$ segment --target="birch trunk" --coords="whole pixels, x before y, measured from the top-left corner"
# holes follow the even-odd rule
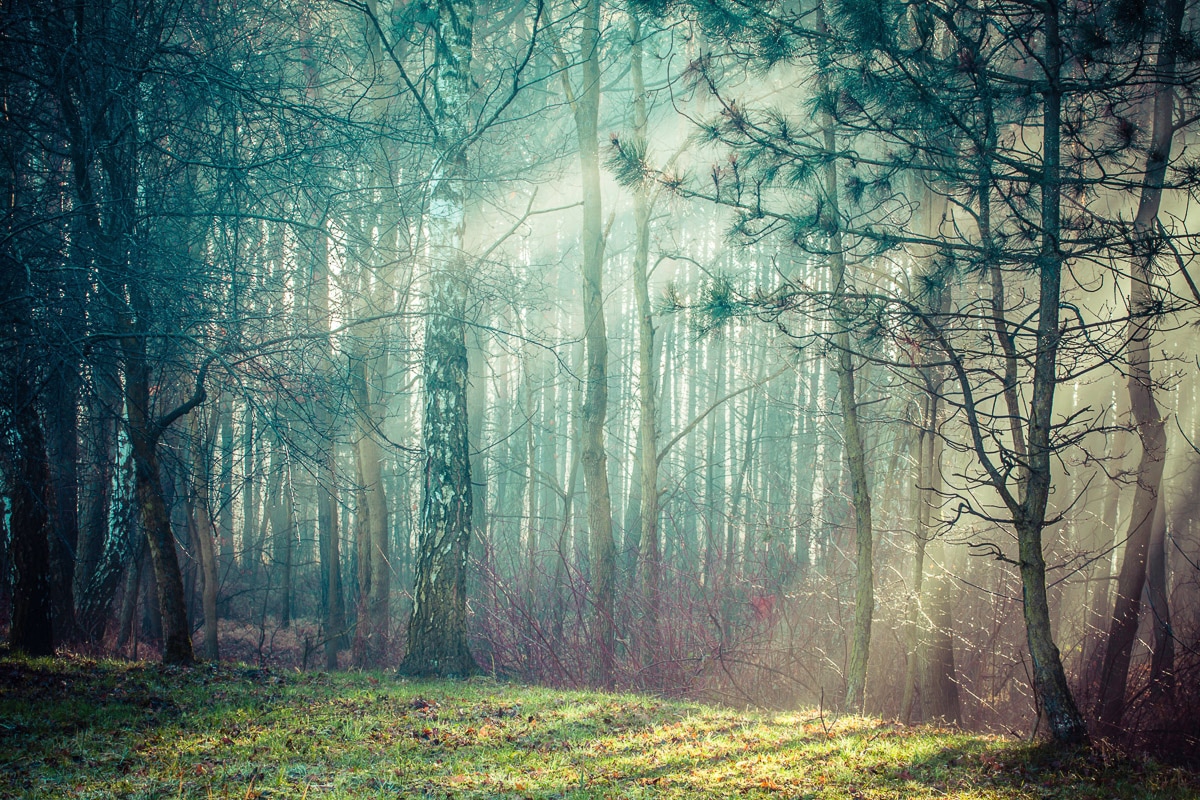
[[[460,116],[466,113],[470,95],[470,69],[475,5],[467,0],[444,0],[436,5],[436,117],[439,150],[431,182],[428,216],[431,259],[423,363],[425,405],[422,432],[425,461],[413,609],[408,628],[408,650],[399,671],[414,676],[465,676],[479,671],[468,646],[466,599],[468,558],[471,538],[472,496],[468,436],[467,399],[468,367],[464,317],[467,297],[466,266],[463,260],[466,155],[462,150],[465,127]]]

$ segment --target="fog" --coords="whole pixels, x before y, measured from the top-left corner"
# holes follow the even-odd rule
[[[6,11],[5,87],[2,383],[4,534],[0,565],[0,622],[12,646],[38,653],[63,648],[180,663],[212,657],[307,669],[381,668],[417,676],[491,676],[539,684],[637,690],[744,706],[825,708],[1069,740],[1158,737],[1196,708],[1200,456],[1196,358],[1194,29],[1183,3],[1166,3],[1140,24],[1071,4],[829,4],[395,2],[112,5],[107,11],[37,2]]]

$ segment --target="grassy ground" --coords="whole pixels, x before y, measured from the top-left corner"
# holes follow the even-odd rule
[[[405,682],[387,674],[284,673],[223,664],[183,670],[75,657],[31,660],[0,653],[0,798],[396,798],[417,797],[508,798],[769,797],[838,798],[1200,798],[1200,776],[1149,763],[1101,758],[1094,754],[1057,754],[1012,740],[923,727],[907,728],[866,718],[831,718],[814,713],[754,714],[628,695],[556,691],[477,680],[465,682]]]

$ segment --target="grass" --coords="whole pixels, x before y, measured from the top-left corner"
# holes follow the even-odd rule
[[[479,680],[463,682],[407,682],[386,673],[287,673],[219,663],[181,670],[152,665],[80,658],[30,659],[0,653],[0,797],[9,798],[526,798],[776,798],[1200,798],[1200,776],[1149,762],[1104,758],[1092,753],[1058,753],[1015,740],[931,727],[904,727],[864,717],[830,718],[812,711],[783,714],[748,713],[640,696],[552,690]]]

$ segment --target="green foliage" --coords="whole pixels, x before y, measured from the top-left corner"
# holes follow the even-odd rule
[[[1105,6],[1109,30],[1111,34],[1136,40],[1144,38],[1153,28],[1157,20],[1158,5],[1144,0],[1110,0]]]
[[[757,54],[763,65],[763,69],[769,69],[780,63],[786,63],[795,57],[801,44],[799,40],[783,25],[776,23],[767,26],[757,41]]]
[[[884,0],[842,0],[835,5],[836,15],[836,26],[840,35],[845,36],[848,44],[866,53],[874,49],[882,49],[888,46],[894,24],[887,16]]]
[[[967,800],[1093,797],[1168,800],[1196,797],[1198,776],[1151,763],[1106,762],[1099,757],[1045,750],[1010,739],[930,727],[907,727],[862,717],[832,718],[813,709],[781,714],[750,713],[630,695],[556,691],[476,679],[468,682],[407,682],[384,673],[287,673],[229,664],[205,665],[188,670],[77,658],[34,660],[2,656],[0,671],[0,796],[15,798],[380,798],[415,797],[496,798],[686,797],[925,798],[950,796]]]
[[[646,161],[646,143],[644,139],[634,136],[623,137],[614,133],[610,137],[605,166],[611,171],[618,183],[625,187],[630,188],[643,184],[648,180],[651,173]]]
[[[706,0],[693,3],[700,26],[716,35],[728,38],[741,37],[751,25],[753,18],[752,10],[744,5],[723,0]]]
[[[736,292],[730,278],[725,275],[718,275],[702,284],[699,302],[694,310],[694,315],[692,319],[693,327],[698,335],[720,334],[728,324],[740,316],[744,316],[748,309],[745,303]]]

